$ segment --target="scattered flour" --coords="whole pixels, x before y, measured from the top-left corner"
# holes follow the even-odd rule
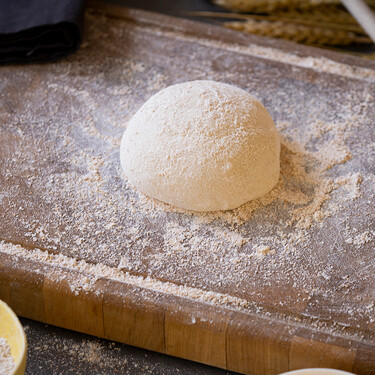
[[[270,246],[262,245],[255,245],[253,248],[255,252],[255,256],[261,257],[261,258],[267,255],[268,254],[275,254],[275,250],[271,250]]]
[[[317,317],[317,307],[329,300],[335,310],[335,318],[341,327],[365,326],[374,321],[375,307],[366,300],[375,298],[372,286],[375,267],[373,253],[374,239],[373,226],[374,176],[370,166],[375,164],[369,129],[373,126],[374,100],[371,95],[373,71],[359,70],[335,63],[298,57],[295,65],[274,69],[272,54],[266,58],[252,45],[246,59],[254,59],[252,66],[247,62],[234,74],[231,70],[233,48],[225,44],[217,46],[213,41],[214,57],[208,55],[206,41],[197,44],[181,37],[182,48],[178,56],[169,47],[168,38],[176,36],[160,29],[158,38],[152,38],[155,30],[119,20],[87,14],[87,46],[69,59],[44,67],[44,76],[34,73],[33,67],[23,70],[6,66],[0,73],[2,87],[10,92],[16,83],[24,96],[14,104],[15,96],[3,97],[5,109],[1,113],[6,129],[1,140],[2,150],[0,169],[0,186],[5,188],[0,194],[1,252],[15,257],[45,263],[56,268],[56,281],[65,279],[75,294],[94,291],[97,279],[106,277],[157,291],[216,305],[265,313],[276,311],[287,315],[291,311],[304,311],[309,318]],[[262,99],[269,109],[282,136],[280,181],[268,195],[233,210],[211,213],[196,213],[180,210],[144,196],[133,189],[121,175],[119,160],[119,142],[129,119],[150,95],[171,84],[192,79],[214,79],[242,86]],[[82,277],[72,278],[60,271],[70,269],[82,272]],[[122,47],[132,38],[136,41],[129,52]],[[310,63],[314,69],[305,69]],[[326,81],[328,72],[332,81]]]
[[[325,72],[351,78],[375,82],[375,71],[364,67],[354,66],[329,59],[325,57],[300,56],[298,52],[287,51],[270,47],[244,42],[248,44],[235,44],[231,42],[225,42],[210,38],[208,35],[204,36],[201,35],[197,36],[181,32],[175,30],[171,31],[166,28],[162,29],[151,26],[141,26],[134,26],[140,32],[147,30],[154,34],[162,36],[167,36],[201,45],[247,55],[254,56],[306,68],[320,72]],[[227,29],[225,32],[230,33]],[[114,14],[115,18],[118,15]]]
[[[0,337],[0,375],[7,375],[11,373],[15,366],[15,362],[13,357],[12,357],[9,345],[6,339],[2,337]]]

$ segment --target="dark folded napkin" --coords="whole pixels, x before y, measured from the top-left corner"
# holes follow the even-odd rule
[[[0,63],[27,62],[35,62],[52,61],[76,51],[79,47],[82,39],[84,11],[84,0],[0,0]]]

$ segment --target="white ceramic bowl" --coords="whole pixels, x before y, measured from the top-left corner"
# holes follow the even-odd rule
[[[22,326],[16,315],[6,303],[0,300],[0,336],[6,339],[10,347],[11,353],[14,359],[15,363],[15,367],[9,375],[23,375],[25,371],[26,366],[27,350],[27,343],[25,334]]]
[[[310,369],[305,369],[295,370],[281,374],[279,375],[354,375],[354,374],[344,371],[326,368],[308,368]]]

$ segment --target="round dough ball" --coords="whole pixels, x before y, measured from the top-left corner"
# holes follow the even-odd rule
[[[202,80],[173,85],[162,90],[150,98],[138,111],[131,120],[122,138],[120,153],[122,167],[131,184],[147,195],[175,206],[190,210],[201,211],[212,211],[233,209],[251,200],[264,195],[272,189],[278,181],[280,166],[280,140],[273,121],[269,113],[259,101],[244,90],[224,83]]]

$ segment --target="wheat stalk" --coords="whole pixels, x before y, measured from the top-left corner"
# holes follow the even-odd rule
[[[233,13],[212,12],[200,11],[195,11],[193,12],[188,12],[186,14],[201,17],[209,17],[218,18],[250,20],[269,21],[280,21],[284,23],[289,23],[303,25],[313,27],[317,27],[341,30],[356,33],[361,35],[365,35],[364,31],[358,24],[342,23],[335,21],[329,22],[323,21],[323,22],[313,18],[308,20],[308,17],[302,17],[298,18],[299,14],[305,15],[305,12],[299,13],[301,12],[283,12],[282,14],[274,15],[263,15],[253,14]]]
[[[233,11],[244,12],[267,13],[272,12],[276,10],[304,10],[311,9],[318,6],[331,6],[333,9],[341,6],[340,0],[307,0],[303,1],[297,0],[211,0],[217,5]],[[375,7],[375,0],[367,0],[367,3],[371,6]]]
[[[371,43],[371,41],[356,21],[342,6],[340,0],[307,0],[303,1],[297,0],[211,0],[216,4],[242,13],[231,13],[225,14],[221,13],[201,14],[202,16],[244,19],[246,22],[224,22],[225,27],[271,37],[288,39],[296,42],[317,45],[333,46],[338,45],[347,45],[353,43]],[[369,5],[375,7],[375,0],[366,0]],[[245,14],[241,12],[251,12],[256,14]]]
[[[322,22],[335,23],[356,25],[357,22],[346,10],[339,7],[335,7],[322,5],[323,6],[314,7],[306,11],[302,10],[288,10],[290,11],[281,10],[273,12],[272,15],[277,17],[284,18],[289,18]]]
[[[271,22],[267,21],[258,21],[249,19],[244,22],[225,22],[224,25],[229,28],[244,31],[255,34],[265,36],[276,38],[284,38],[295,42],[313,45],[347,45],[353,43],[371,43],[370,39],[363,36],[359,36],[354,33],[342,30],[332,29],[287,23],[280,21]]]
[[[305,9],[313,7],[318,5],[325,4],[330,4],[337,5],[340,0],[308,0],[304,1],[296,0],[212,0],[216,5],[232,10],[241,12],[245,12],[268,13],[277,10],[282,9],[286,10],[293,9]]]

